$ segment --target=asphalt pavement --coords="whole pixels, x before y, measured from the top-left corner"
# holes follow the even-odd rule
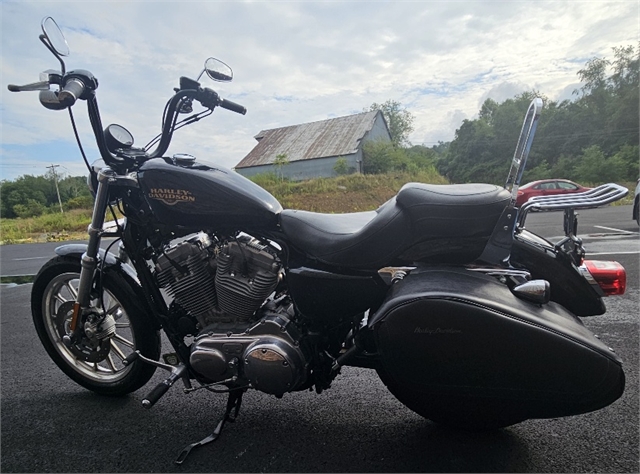
[[[627,382],[624,395],[610,406],[595,412],[567,418],[527,421],[495,432],[476,434],[445,430],[409,411],[389,393],[373,371],[346,367],[327,391],[286,394],[281,400],[252,390],[246,394],[238,421],[226,426],[219,441],[194,450],[182,467],[172,463],[183,447],[211,433],[224,409],[227,397],[199,391],[185,396],[177,383],[150,411],[142,408],[141,401],[150,389],[167,375],[158,371],[146,387],[123,398],[100,397],[82,388],[66,377],[50,360],[35,335],[28,304],[31,285],[4,285],[0,288],[1,384],[1,472],[639,472],[639,351],[638,316],[640,288],[638,273],[639,243],[637,225],[630,218],[630,206],[621,206],[580,212],[579,220],[589,257],[621,261],[628,273],[628,287],[625,296],[607,298],[607,314],[582,320],[624,359]],[[53,254],[55,243],[0,247],[1,275],[33,273]],[[561,236],[561,218],[555,213],[530,216],[526,227],[547,237]]]

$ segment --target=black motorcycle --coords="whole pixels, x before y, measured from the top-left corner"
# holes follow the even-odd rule
[[[31,299],[33,319],[44,348],[64,373],[84,387],[104,395],[123,395],[144,387],[158,367],[171,373],[141,403],[150,409],[177,380],[183,382],[185,394],[199,389],[228,394],[227,409],[212,435],[185,448],[176,462],[181,463],[192,448],[216,439],[225,422],[237,417],[243,393],[251,388],[280,397],[289,392],[328,389],[344,365],[375,369],[392,394],[410,409],[438,424],[472,430],[500,428],[529,419],[575,415],[603,408],[622,396],[625,381],[621,360],[583,325],[579,317],[604,314],[603,296],[625,292],[625,269],[616,262],[586,261],[574,210],[604,205],[625,196],[628,190],[611,183],[581,194],[534,198],[518,209],[515,199],[542,107],[542,99],[535,99],[527,112],[505,187],[487,184],[435,185],[410,182],[375,211],[346,214],[327,214],[285,209],[265,190],[231,170],[202,163],[187,153],[165,156],[174,131],[212,113],[217,106],[244,115],[246,108],[223,98],[198,82],[205,73],[214,81],[231,81],[233,71],[221,61],[209,57],[197,81],[183,76],[164,112],[162,132],[149,146],[136,149],[132,135],[119,124],[103,127],[96,98],[98,82],[89,70],[65,70],[66,42],[53,18],[44,19],[41,40],[60,62],[61,71],[44,71],[40,82],[23,86],[9,85],[11,91],[39,90],[41,104],[52,110],[68,110],[76,133],[71,108],[77,100],[86,100],[89,118],[102,159],[90,166],[78,140],[96,199],[87,245],[62,245],[36,276]],[[565,238],[554,244],[524,229],[528,211],[564,210]],[[174,351],[161,356],[160,330],[164,331]],[[99,245],[104,237],[116,238],[105,252]],[[114,218],[114,230],[104,228],[107,212]],[[203,112],[192,113],[195,102],[203,105]],[[117,253],[108,251],[117,242]]]

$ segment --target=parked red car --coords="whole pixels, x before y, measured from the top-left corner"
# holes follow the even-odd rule
[[[562,194],[584,192],[593,188],[584,187],[574,182],[564,179],[546,179],[531,182],[524,185],[519,188],[515,205],[520,206],[529,200],[531,197]]]

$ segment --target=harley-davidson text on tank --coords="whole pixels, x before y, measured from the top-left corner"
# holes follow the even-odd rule
[[[150,188],[149,198],[152,199],[159,200],[163,202],[168,205],[174,205],[180,202],[195,202],[196,198],[192,194],[190,191],[181,189],[172,189],[154,188]]]

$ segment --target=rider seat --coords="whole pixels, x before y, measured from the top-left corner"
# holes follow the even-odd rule
[[[342,214],[328,214],[286,209],[280,213],[280,225],[293,246],[311,258],[327,264],[346,268],[375,270],[392,264],[436,261],[440,262],[463,263],[472,261],[480,255],[511,195],[503,187],[487,184],[438,185],[416,183],[408,183],[402,187],[398,194],[374,211]]]

